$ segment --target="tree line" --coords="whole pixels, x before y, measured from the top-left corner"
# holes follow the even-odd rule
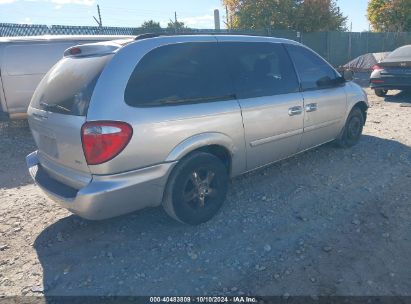
[[[378,32],[402,32],[411,31],[411,0],[370,0],[368,5],[367,14],[368,18],[373,29]]]
[[[153,20],[149,20],[144,22],[143,23],[140,27],[140,28],[145,30],[154,32],[161,31],[162,29],[160,22],[157,22]],[[169,30],[178,30],[187,28],[184,23],[185,22],[175,21],[171,21],[170,19],[170,21],[167,25],[166,29]]]
[[[343,15],[340,8],[337,4],[336,0],[222,0],[223,5],[227,8],[227,15],[226,26],[228,29],[249,30],[291,30],[303,32],[330,31],[347,31],[347,17]],[[369,0],[366,14],[371,26],[374,31],[380,32],[384,31],[397,32],[411,31],[411,0]],[[159,22],[152,20],[142,23],[141,28],[148,31],[160,31],[162,28]],[[187,28],[183,22],[169,20],[166,30],[178,30]]]
[[[255,30],[266,29],[277,29],[292,30],[304,32],[321,31],[339,31],[346,30],[346,23],[347,17],[344,16],[334,0],[223,0],[223,4],[227,7],[228,13],[227,27],[234,29],[251,29]]]

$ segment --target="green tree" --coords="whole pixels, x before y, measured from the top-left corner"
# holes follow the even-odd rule
[[[296,14],[297,18],[294,17],[294,29],[302,32],[325,31],[346,31],[346,23],[347,17],[344,16],[334,0],[306,0],[304,1],[298,1]]]
[[[250,0],[246,1],[241,1],[241,4],[235,14],[235,25],[240,28],[257,30],[273,28],[280,29],[288,29],[292,28],[292,23],[293,13],[295,10],[295,5],[293,0]]]
[[[146,21],[141,25],[141,29],[143,29],[149,31],[160,31],[162,29],[159,22],[156,22],[152,20],[148,20],[150,21]]]
[[[171,19],[167,26],[168,31],[169,30],[173,30],[178,31],[183,29],[187,29],[187,28],[184,23],[185,22],[173,21]]]
[[[227,6],[229,13],[229,28],[257,29],[289,29],[303,31],[318,31],[345,30],[346,16],[345,18],[334,0],[223,0],[223,4]]]
[[[373,30],[378,32],[385,31],[399,32],[406,31],[411,31],[411,1],[407,0],[370,0],[368,5],[367,12],[367,16],[372,26]]]

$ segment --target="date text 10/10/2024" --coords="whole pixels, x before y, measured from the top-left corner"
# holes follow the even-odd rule
[[[240,296],[228,297],[221,297],[195,296],[197,297],[150,297],[150,303],[257,303],[257,299],[253,297]]]

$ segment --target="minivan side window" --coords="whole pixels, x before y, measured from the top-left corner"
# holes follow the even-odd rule
[[[342,82],[340,80],[341,78],[324,60],[313,52],[304,47],[293,45],[288,45],[286,46],[293,61],[301,82],[301,86],[303,91],[311,90],[315,90],[327,88],[337,85]]]
[[[133,72],[128,82],[125,92],[125,101],[128,105],[136,107],[169,105],[217,101],[227,100],[235,98],[229,77],[220,55],[217,43],[199,42],[193,43],[181,43],[159,47],[151,51],[142,58]]]
[[[299,86],[298,79],[289,56],[282,44],[265,42],[222,42],[218,44],[223,51],[223,53],[236,88],[237,97],[240,99],[252,98],[277,95],[291,93],[299,91]]]

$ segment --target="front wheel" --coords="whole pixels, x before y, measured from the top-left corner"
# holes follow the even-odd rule
[[[348,148],[353,146],[357,144],[361,137],[363,129],[364,123],[364,116],[361,110],[357,107],[354,107],[348,117],[345,125],[341,135],[336,141],[339,146],[344,148]]]
[[[388,90],[379,89],[375,89],[375,94],[379,97],[384,97],[388,94]]]
[[[195,152],[181,160],[173,171],[170,177],[167,185],[163,202],[163,206],[168,215],[185,224],[196,225],[206,222],[212,218],[220,209],[226,197],[228,186],[229,178],[227,169],[223,162],[213,155],[201,152]]]

